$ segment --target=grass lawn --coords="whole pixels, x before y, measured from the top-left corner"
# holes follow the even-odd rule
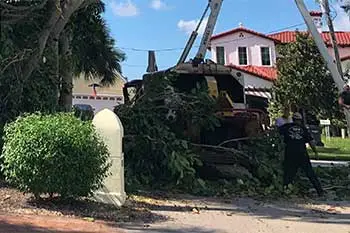
[[[350,138],[344,139],[337,137],[333,137],[328,140],[324,137],[322,137],[322,142],[326,145],[323,147],[318,147],[318,150],[320,159],[327,160],[343,160],[350,161]],[[315,158],[314,154],[310,148],[309,150],[309,154],[311,158]]]

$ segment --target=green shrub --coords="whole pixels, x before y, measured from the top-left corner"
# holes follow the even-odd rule
[[[73,197],[86,196],[100,187],[103,180],[106,176],[110,164],[108,162],[108,149],[102,141],[97,135],[94,128],[90,123],[79,120],[71,113],[60,113],[51,115],[33,114],[18,118],[17,120],[7,125],[4,132],[4,144],[2,156],[4,162],[2,169],[8,182],[13,184],[22,191],[34,193],[37,197],[41,194],[58,194],[64,197]]]

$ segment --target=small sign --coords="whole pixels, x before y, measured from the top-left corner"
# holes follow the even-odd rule
[[[330,120],[326,119],[328,120],[320,120],[320,124],[323,125],[327,126],[331,125],[331,124]]]

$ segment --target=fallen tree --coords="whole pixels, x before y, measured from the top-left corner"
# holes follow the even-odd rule
[[[220,118],[215,115],[216,101],[209,96],[206,88],[199,86],[188,93],[179,92],[172,84],[178,76],[171,74],[167,76],[158,76],[149,81],[148,92],[139,93],[139,97],[128,104],[117,106],[115,111],[123,123],[125,134],[124,147],[127,190],[150,188],[164,188],[170,190],[179,189],[201,194],[208,194],[212,195],[230,193],[249,195],[277,196],[282,194],[282,165],[284,146],[279,135],[276,130],[270,130],[259,136],[240,140],[229,140],[218,145],[201,144],[198,140],[198,134],[202,130],[213,130],[220,125]],[[305,186],[297,184],[296,188],[291,188],[291,193],[302,193],[299,189]],[[332,177],[332,171],[326,174]],[[338,182],[345,184],[346,180]]]

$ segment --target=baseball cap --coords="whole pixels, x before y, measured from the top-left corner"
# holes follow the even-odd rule
[[[302,115],[298,112],[297,112],[293,114],[292,118],[297,120],[301,120],[302,119]]]

